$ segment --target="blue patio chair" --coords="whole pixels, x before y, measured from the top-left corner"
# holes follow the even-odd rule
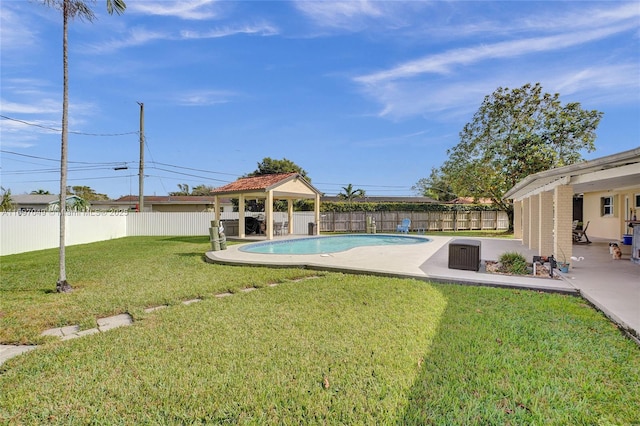
[[[403,219],[401,224],[397,225],[396,233],[397,232],[408,233],[411,222],[412,221],[408,218],[404,218],[406,219]]]

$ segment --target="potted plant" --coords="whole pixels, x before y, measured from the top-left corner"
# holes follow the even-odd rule
[[[559,248],[562,257],[562,261],[557,261],[557,266],[559,271],[564,273],[568,273],[570,265],[570,263],[566,261],[566,257],[565,254],[561,248]]]

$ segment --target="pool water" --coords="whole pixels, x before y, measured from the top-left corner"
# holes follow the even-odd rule
[[[300,255],[334,253],[344,251],[357,247],[370,246],[421,244],[432,241],[424,237],[417,237],[402,235],[372,234],[348,234],[350,235],[324,236],[265,242],[250,244],[242,247],[238,250],[245,252],[267,254],[293,254]]]

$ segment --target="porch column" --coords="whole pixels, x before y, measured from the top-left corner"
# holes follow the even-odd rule
[[[539,228],[540,226],[539,219],[540,198],[538,194],[537,194],[530,197],[529,210],[529,248],[535,251],[538,251],[540,247],[540,241],[539,239],[540,235]]]
[[[547,256],[553,253],[553,228],[554,220],[553,211],[554,213],[553,204],[553,193],[549,191],[545,191],[540,194],[539,213],[538,212],[539,220],[539,249],[538,254],[542,256]]]
[[[554,257],[561,261],[566,258],[566,261],[569,262],[572,255],[572,232],[573,210],[573,189],[572,185],[559,185],[554,190],[553,196],[554,206]]]
[[[516,201],[515,199],[513,203],[514,214],[513,218],[514,238],[517,239],[522,239],[523,235],[522,224],[522,200]]]
[[[239,238],[245,238],[246,236],[245,231],[246,233],[245,226],[245,196],[241,193],[239,196],[238,212],[239,218],[238,227],[239,225],[238,234]]]
[[[522,199],[522,241],[523,245],[529,246],[530,237],[529,230],[530,211],[529,210],[529,197]]]
[[[274,218],[273,217],[273,205],[274,199],[272,190],[268,190],[266,194],[265,206],[266,236],[267,241],[273,239]]]

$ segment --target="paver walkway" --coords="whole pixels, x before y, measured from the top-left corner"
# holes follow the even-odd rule
[[[46,330],[41,333],[42,336],[51,336],[60,338],[62,340],[67,340],[107,331],[115,328],[132,325],[134,321],[130,315],[125,313],[109,317],[97,319],[97,327],[92,329],[80,330],[80,326],[76,325],[55,328]],[[0,366],[9,359],[35,349],[39,346],[33,345],[0,345]],[[166,305],[160,305],[154,307],[146,308],[144,313],[149,313],[169,307]],[[188,305],[199,302],[203,299],[198,298],[183,301],[182,305]],[[220,298],[234,295],[233,293],[225,292],[214,295],[216,298]],[[249,292],[257,289],[254,287],[248,287],[241,290],[243,292]],[[278,285],[278,283],[273,283],[268,286],[273,287]],[[312,277],[306,277],[302,279],[308,279]]]

